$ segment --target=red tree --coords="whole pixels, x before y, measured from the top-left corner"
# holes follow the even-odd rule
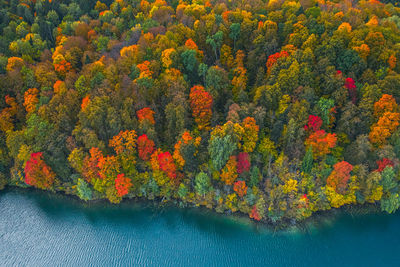
[[[381,172],[388,166],[394,167],[392,166],[394,166],[394,162],[387,158],[383,158],[382,160],[378,160],[377,162],[378,166],[378,169],[375,171]]]
[[[211,94],[204,90],[204,86],[196,85],[191,88],[191,91],[189,96],[190,100],[190,105],[192,109],[192,113],[195,120],[200,130],[207,129],[209,126],[212,115],[212,111],[211,109],[213,101]]]
[[[287,57],[289,56],[288,52],[284,51],[280,51],[282,52],[278,52],[269,56],[266,64],[267,68],[268,75],[270,73],[273,66],[277,61],[280,58]]]
[[[331,186],[333,188],[339,193],[343,193],[346,189],[348,180],[350,179],[350,172],[352,171],[353,167],[351,164],[345,161],[343,161],[336,163],[333,167],[335,168],[327,179],[327,185]]]
[[[260,221],[261,219],[261,217],[258,212],[257,209],[256,205],[254,205],[251,212],[249,217],[255,220]]]
[[[323,123],[322,119],[318,116],[313,115],[309,115],[308,122],[304,127],[305,130],[309,130],[314,131],[314,132],[319,130]]]
[[[349,95],[354,105],[356,103],[357,97],[357,92],[355,83],[353,79],[349,77],[350,78],[346,78],[345,83],[345,87],[348,89]]]
[[[155,144],[154,143],[152,140],[148,139],[147,135],[145,134],[144,134],[140,136],[137,141],[138,151],[140,159],[144,160],[145,161],[149,160],[151,154],[153,153]]]
[[[158,161],[160,169],[166,173],[169,178],[174,179],[176,178],[176,167],[174,163],[173,159],[170,153],[168,152],[163,152],[158,155]]]
[[[54,182],[55,178],[55,174],[48,165],[47,166],[43,159],[43,155],[40,151],[36,153],[32,153],[29,160],[27,162],[24,169],[25,173],[25,183],[40,189],[49,189]]]
[[[125,195],[129,193],[129,189],[132,187],[132,183],[130,178],[124,176],[126,175],[123,174],[118,174],[116,179],[115,180],[115,189],[117,190],[117,194],[119,197],[123,197]]]
[[[237,172],[240,174],[246,171],[249,171],[250,167],[250,161],[249,154],[245,152],[242,152],[238,154],[237,161]]]

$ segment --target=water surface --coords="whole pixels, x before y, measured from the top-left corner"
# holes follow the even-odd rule
[[[353,216],[346,214],[341,215],[333,222],[309,226],[306,230],[298,231],[275,232],[253,224],[247,220],[231,218],[209,212],[189,209],[166,208],[162,209],[146,207],[141,204],[129,202],[116,206],[104,203],[86,204],[72,198],[36,191],[10,189],[0,192],[0,266],[16,265],[21,266],[109,266],[113,265],[166,266],[330,266],[398,266],[400,258],[400,213],[389,215],[382,214]]]

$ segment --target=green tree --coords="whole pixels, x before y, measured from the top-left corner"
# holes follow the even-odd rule
[[[229,158],[236,149],[237,148],[237,144],[236,143],[230,135],[227,135],[223,137],[216,136],[212,138],[209,144],[208,149],[213,165],[216,170],[219,170],[225,165]]]
[[[207,37],[206,42],[207,44],[211,46],[213,50],[215,55],[215,59],[218,60],[218,55],[220,48],[222,44],[223,38],[223,33],[222,31],[218,31],[213,35]],[[218,50],[218,54],[217,52]]]
[[[240,33],[241,27],[239,23],[232,23],[230,26],[230,32],[229,36],[234,42],[234,49],[236,49],[236,42],[238,39],[240,35]]]
[[[311,171],[313,166],[313,156],[312,149],[311,147],[307,150],[302,162],[302,168],[301,168],[304,173],[310,174]]]
[[[202,196],[209,192],[211,185],[210,177],[205,173],[203,172],[201,172],[197,174],[195,178],[195,189],[198,194]]]
[[[88,185],[83,179],[79,178],[78,180],[77,187],[78,196],[83,200],[87,201],[92,199],[92,191]]]

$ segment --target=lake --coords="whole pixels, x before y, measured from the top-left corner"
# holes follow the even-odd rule
[[[86,204],[73,198],[37,191],[18,189],[8,189],[0,192],[0,266],[116,266],[268,266],[398,266],[400,258],[400,212],[392,215],[374,214],[352,216],[348,214],[339,215],[335,220],[308,226],[307,229],[275,232],[263,226],[253,224],[249,220],[235,218],[195,209],[161,208],[146,207],[141,203],[124,202],[117,206],[103,203]]]

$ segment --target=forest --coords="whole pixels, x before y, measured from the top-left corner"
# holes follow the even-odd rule
[[[265,223],[299,222],[320,211],[349,206],[373,205],[384,212],[393,213],[400,207],[400,63],[400,9],[396,1],[360,0],[154,0],[0,0],[0,187],[9,186],[29,187],[74,195],[85,201],[106,199],[115,205],[125,199],[143,199],[185,207],[205,207],[220,213],[237,213]]]

